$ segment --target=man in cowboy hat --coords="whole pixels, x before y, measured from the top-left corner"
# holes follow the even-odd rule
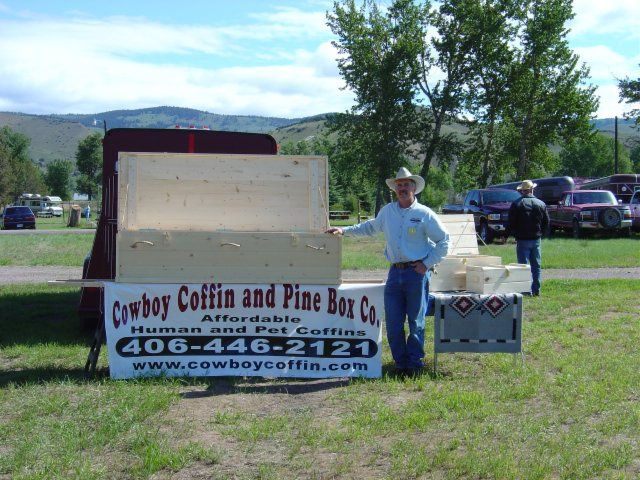
[[[429,270],[446,256],[449,244],[449,234],[433,211],[429,208],[417,202],[415,195],[424,190],[425,182],[423,178],[412,174],[404,167],[399,169],[395,178],[386,179],[386,184],[397,194],[397,201],[384,206],[375,218],[357,225],[343,228],[333,227],[328,229],[327,233],[351,235],[373,235],[378,232],[383,232],[386,240],[385,254],[391,265],[386,282],[384,296],[387,337],[396,368],[400,374],[415,374],[423,367],[425,316],[427,312]],[[406,337],[404,327],[406,317],[409,327],[409,333]]]
[[[536,296],[540,295],[541,279],[541,237],[548,227],[549,219],[545,203],[533,196],[533,190],[537,185],[530,180],[524,180],[517,188],[521,195],[519,199],[513,202],[509,211],[509,227],[516,240],[516,249],[518,262],[530,264],[532,276],[531,295]]]

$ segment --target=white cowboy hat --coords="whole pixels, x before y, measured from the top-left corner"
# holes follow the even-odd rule
[[[523,190],[533,190],[533,189],[538,186],[530,180],[524,180],[517,188],[518,191]]]
[[[396,190],[396,186],[395,182],[398,180],[409,179],[415,182],[416,186],[415,193],[416,195],[420,193],[425,187],[425,183],[424,179],[420,176],[416,175],[412,175],[409,170],[402,166],[398,171],[396,177],[392,178],[386,179],[386,183],[390,189],[394,191]]]

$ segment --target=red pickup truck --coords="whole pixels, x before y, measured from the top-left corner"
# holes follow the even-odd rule
[[[547,207],[550,219],[550,233],[557,229],[570,230],[575,238],[579,238],[587,231],[612,231],[628,235],[632,224],[631,210],[628,205],[619,205],[612,192],[603,190],[577,190],[564,192],[558,205],[551,205]]]

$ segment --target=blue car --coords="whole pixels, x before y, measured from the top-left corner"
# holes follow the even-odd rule
[[[23,206],[6,206],[2,216],[2,229],[35,229],[35,216],[33,212],[29,207]]]

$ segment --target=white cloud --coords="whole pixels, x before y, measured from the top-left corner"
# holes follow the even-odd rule
[[[631,58],[626,57],[614,51],[606,45],[597,45],[589,47],[578,47],[573,50],[579,55],[582,61],[588,65],[590,69],[590,76],[595,81],[609,82],[613,81],[617,78],[621,78],[626,76],[630,76],[637,72],[637,66],[640,59],[640,51],[638,56]]]
[[[290,9],[282,9],[267,18],[269,22],[252,26],[218,28],[168,25],[122,17],[99,20],[76,17],[72,20],[40,19],[0,22],[0,109],[37,113],[87,113],[119,108],[137,108],[161,105],[176,105],[229,114],[250,114],[295,117],[346,109],[351,103],[351,94],[339,90],[342,83],[335,65],[336,52],[329,42],[322,43],[313,50],[286,48],[287,43],[306,35],[320,36],[323,28],[323,16]],[[227,58],[236,60],[241,57],[240,64],[259,66],[225,67],[219,60]],[[262,67],[259,57],[275,59],[276,65]],[[279,38],[277,50],[265,43]],[[263,43],[246,43],[260,38]]]
[[[573,5],[576,15],[570,24],[572,37],[587,34],[617,34],[628,39],[628,41],[637,41],[640,37],[640,2],[636,0],[574,0]]]
[[[600,99],[600,104],[596,117],[601,118],[608,118],[616,116],[622,116],[623,112],[628,111],[632,108],[638,108],[628,105],[618,103],[619,93],[617,84],[618,80],[626,77],[637,78],[637,65],[640,60],[640,56],[629,58],[622,55],[603,45],[597,45],[591,47],[577,48],[573,49],[590,68],[591,82],[598,85],[596,93]]]

